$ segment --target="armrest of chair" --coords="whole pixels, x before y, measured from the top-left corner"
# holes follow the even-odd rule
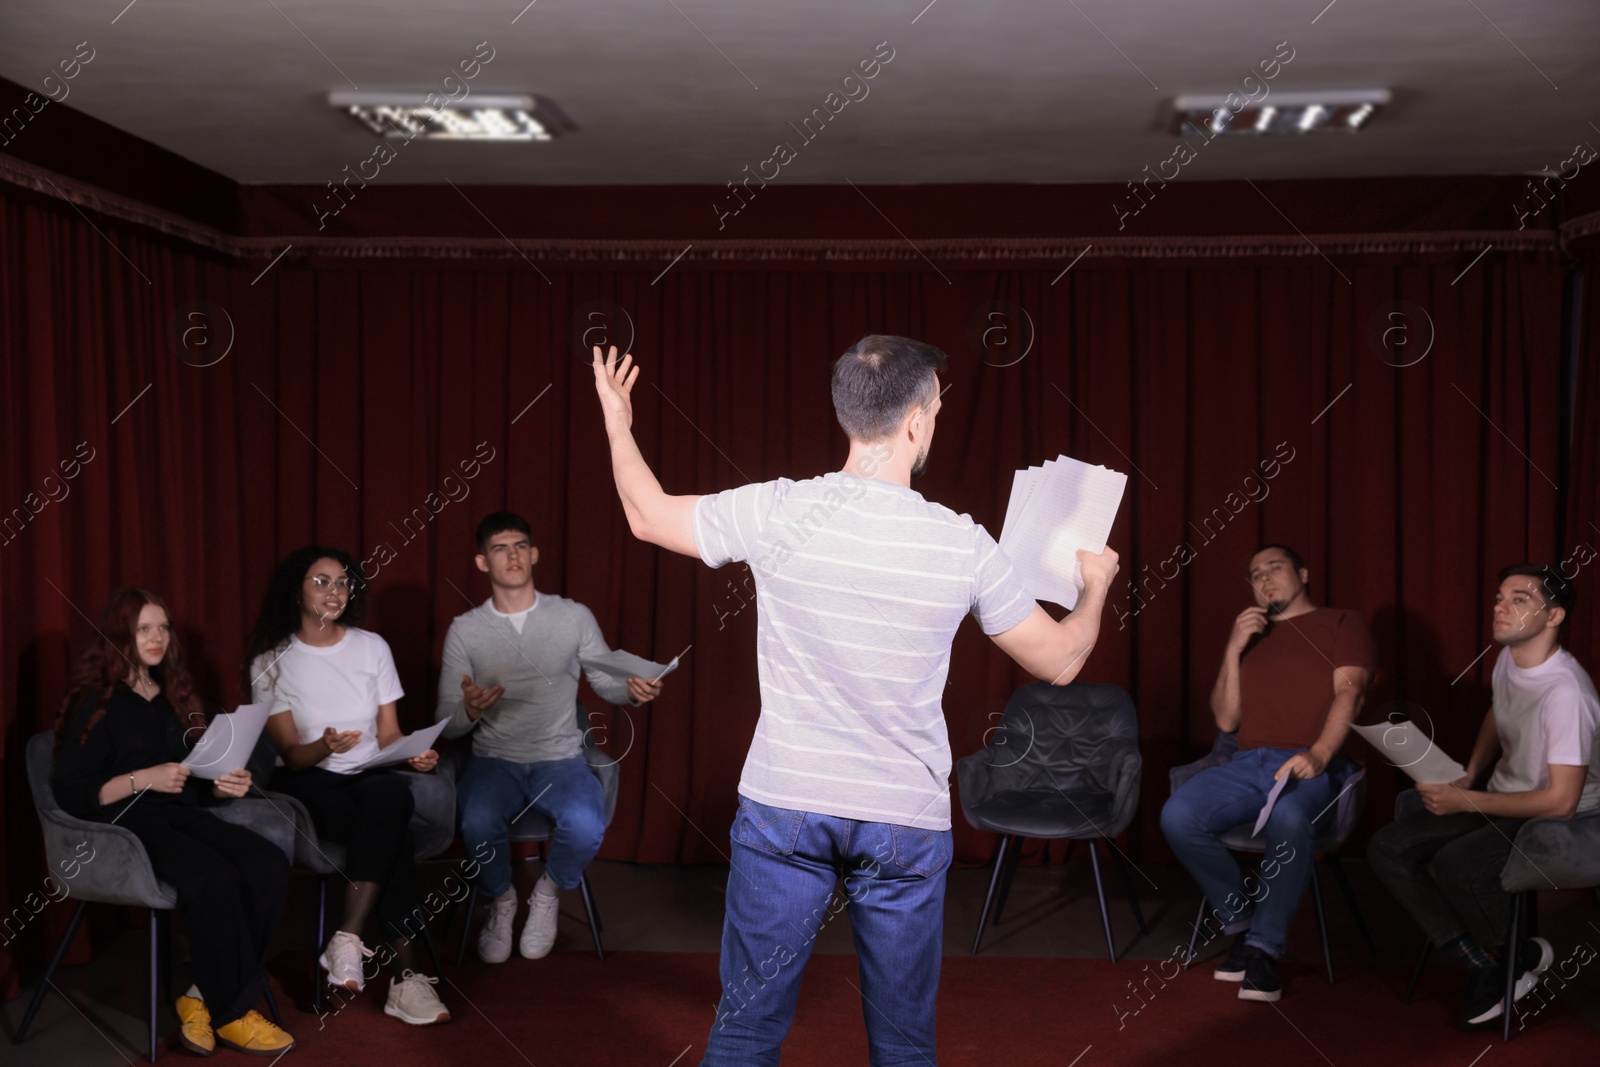
[[[57,810],[40,812],[50,876],[66,887],[67,895],[88,901],[149,907],[159,901],[170,907],[171,895],[163,891],[155,875],[143,845],[129,829],[121,826],[81,819]]]
[[[293,847],[293,863],[297,866],[320,872],[331,869],[331,861],[322,850],[309,812],[299,800],[291,795],[258,788],[258,792],[251,797],[269,802],[281,817],[287,820],[294,830]]]
[[[456,787],[454,779],[435,773],[424,773],[403,769],[396,772],[406,778],[413,794],[414,810],[411,824],[416,840],[417,859],[428,859],[440,854],[448,848],[455,835],[456,809]]]
[[[246,828],[279,846],[291,864],[294,862],[297,833],[293,814],[283,810],[269,800],[251,796],[246,796],[215,805],[207,809],[219,820]]]
[[[985,748],[957,760],[956,767],[958,786],[963,813],[970,824],[979,829],[984,829],[972,820],[969,805],[990,794],[993,769],[989,750]]]
[[[1406,818],[1415,813],[1424,809],[1424,804],[1420,792],[1412,788],[1401,792],[1395,797],[1394,817],[1396,821]]]
[[[1509,893],[1550,888],[1580,889],[1600,886],[1600,807],[1568,818],[1535,818],[1525,823],[1516,835],[1513,850],[1501,874],[1502,887]]]
[[[1236,733],[1221,733],[1217,738],[1211,751],[1199,760],[1172,768],[1169,773],[1170,792],[1175,793],[1184,784],[1202,771],[1229,763],[1238,749]]]

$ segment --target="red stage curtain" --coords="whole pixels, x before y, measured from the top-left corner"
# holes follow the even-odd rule
[[[716,862],[724,856],[741,763],[757,713],[753,608],[738,610],[742,567],[715,571],[632,540],[615,496],[589,375],[574,342],[589,309],[625,309],[642,367],[634,430],[668,491],[700,492],[838,468],[846,449],[829,407],[828,365],[864,332],[906,333],[944,346],[953,364],[930,469],[918,489],[999,532],[1013,469],[1064,453],[1129,472],[1129,488],[1112,541],[1139,595],[1120,582],[1084,679],[1128,686],[1141,710],[1145,765],[1142,810],[1126,845],[1134,858],[1170,859],[1156,823],[1170,765],[1199,756],[1215,734],[1206,702],[1228,625],[1250,598],[1242,568],[1257,542],[1286,541],[1305,555],[1319,602],[1362,610],[1378,637],[1384,669],[1367,721],[1403,696],[1424,709],[1446,745],[1464,752],[1487,705],[1487,605],[1501,564],[1558,551],[1561,270],[1553,254],[1491,251],[1459,278],[1467,256],[1086,261],[1069,270],[966,265],[699,267],[561,265],[357,262],[240,264],[56,202],[0,192],[0,316],[4,333],[5,511],[62,490],[0,545],[0,674],[6,767],[4,900],[18,900],[41,875],[34,818],[21,776],[24,740],[53,721],[70,656],[112,587],[140,582],[167,595],[206,695],[236,701],[238,654],[271,566],[285,551],[312,540],[341,545],[372,564],[372,627],[392,644],[407,693],[401,717],[411,728],[431,720],[439,646],[451,618],[488,595],[469,540],[478,516],[504,506],[528,515],[541,551],[538,586],[590,605],[611,643],[660,660],[688,651],[655,705],[612,715],[608,745],[622,760],[622,796],[602,855],[644,862]],[[978,749],[1011,690],[1026,680],[971,626],[958,637],[945,705],[956,758]],[[1599,391],[1590,358],[1578,421],[1590,517]],[[1367,828],[1386,822],[1398,772],[1375,769]],[[958,860],[982,862],[992,846],[955,813]],[[69,483],[58,479],[81,442],[94,453]]]

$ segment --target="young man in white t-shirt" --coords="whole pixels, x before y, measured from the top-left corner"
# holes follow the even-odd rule
[[[1368,845],[1371,866],[1437,946],[1449,948],[1470,966],[1465,1004],[1458,1021],[1464,1028],[1482,1026],[1502,1015],[1507,965],[1517,968],[1516,998],[1530,992],[1553,961],[1553,949],[1543,938],[1530,938],[1514,950],[1507,946],[1510,900],[1499,879],[1522,823],[1535,817],[1567,818],[1600,805],[1600,701],[1589,675],[1558,642],[1559,629],[1576,602],[1573,587],[1546,565],[1518,564],[1504,568],[1493,606],[1493,639],[1503,646],[1493,670],[1493,707],[1485,717],[1463,778],[1448,784],[1418,784],[1426,809],[1383,828]],[[1485,790],[1472,788],[1492,769]]]
[[[909,483],[926,466],[947,358],[938,348],[903,337],[868,336],[833,364],[834,411],[851,444],[843,470],[799,481],[776,479],[705,497],[664,493],[631,435],[631,391],[638,374],[630,356],[592,361],[619,494],[635,536],[715,566],[748,559],[755,575],[761,712],[741,777],[726,898],[720,972],[723,990],[703,1065],[774,1064],[794,1014],[802,973],[820,928],[842,909],[834,893],[841,875],[857,951],[872,1064],[934,1063],[934,1005],[941,959],[944,879],[951,859],[948,734],[941,705],[954,633],[969,613],[996,644],[1035,677],[1061,685],[1073,679],[1096,642],[1105,596],[1117,569],[1115,552],[1079,553],[1084,586],[1075,610],[1058,624],[1036,603],[991,537],[967,516],[926,500]]]

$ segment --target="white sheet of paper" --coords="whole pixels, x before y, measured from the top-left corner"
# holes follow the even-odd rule
[[[1398,723],[1384,723],[1367,726],[1356,725],[1351,728],[1381,752],[1388,761],[1408,774],[1414,781],[1430,784],[1441,784],[1455,781],[1465,775],[1465,768],[1445,753],[1421,730],[1411,721],[1405,720]]]
[[[594,658],[579,657],[580,666],[586,670],[594,669],[617,679],[625,680],[630,677],[637,677],[648,680],[658,680],[678,667],[679,661],[676,656],[667,664],[654,663],[636,655],[619,649]]]
[[[1283,778],[1279,779],[1270,791],[1254,825],[1252,836],[1260,836],[1280,795],[1292,778],[1292,774],[1285,774]]]
[[[1127,475],[1062,456],[1014,477],[1013,497],[999,544],[1034,597],[1071,608],[1076,605],[1080,579],[1077,550],[1103,551],[1126,487]]]
[[[272,702],[240,705],[235,711],[216,715],[183,762],[198,777],[214,780],[233,770],[246,768],[272,707]]]
[[[365,762],[355,769],[357,771],[407,761],[429,750],[450,721],[446,719],[403,736],[385,748],[381,749]]]

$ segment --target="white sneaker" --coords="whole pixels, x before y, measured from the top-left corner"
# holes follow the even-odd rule
[[[449,1021],[450,1014],[433,990],[439,979],[422,975],[407,968],[398,982],[391,980],[384,1010],[386,1014],[400,1019],[412,1025],[430,1025]]]
[[[511,952],[514,919],[517,908],[517,900],[513,889],[508,889],[502,897],[490,900],[478,940],[478,952],[481,959],[489,963],[501,963],[508,959]]]
[[[519,940],[519,951],[524,958],[537,959],[548,955],[556,940],[560,896],[542,893],[536,887],[529,896],[530,910]]]
[[[363,959],[372,957],[375,952],[366,948],[357,935],[339,930],[332,936],[317,962],[327,973],[327,980],[330,985],[356,991],[364,989]]]

